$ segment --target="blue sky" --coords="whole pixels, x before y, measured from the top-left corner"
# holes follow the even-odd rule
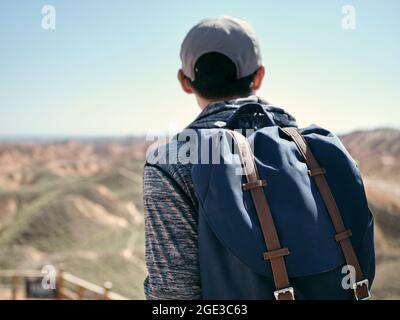
[[[180,65],[179,56],[180,44],[189,28],[204,17],[224,14],[241,17],[252,24],[260,39],[267,75],[260,95],[274,104],[285,108],[297,118],[302,127],[315,123],[340,133],[362,128],[372,128],[384,126],[399,127],[400,75],[400,0],[327,1],[278,1],[184,1],[178,0],[126,1],[76,0],[62,1],[50,0],[44,1],[0,0],[0,136],[23,135],[117,135],[181,129],[200,112],[193,97],[182,93],[176,80],[176,73]],[[56,30],[46,30],[41,27],[42,7],[48,3],[56,8]],[[356,10],[356,30],[344,30],[341,25],[343,5],[353,5]]]

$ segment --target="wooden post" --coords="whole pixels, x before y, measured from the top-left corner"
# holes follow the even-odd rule
[[[85,289],[83,287],[79,286],[78,287],[77,292],[78,300],[82,300],[84,296]]]
[[[14,275],[12,278],[12,285],[11,300],[17,300],[17,293],[18,279],[17,275]]]
[[[112,288],[112,283],[110,281],[106,281],[108,282],[105,282],[103,288],[104,286],[104,293],[103,300],[107,300],[111,299],[109,297],[109,292],[110,292]]]
[[[58,272],[57,276],[56,285],[56,296],[57,300],[62,300],[63,298],[63,293],[62,293],[64,286],[63,270],[60,269]]]

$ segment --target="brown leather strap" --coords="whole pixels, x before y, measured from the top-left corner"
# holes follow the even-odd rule
[[[288,248],[284,248],[276,250],[266,252],[263,254],[264,260],[271,260],[275,258],[285,256],[290,254]]]
[[[284,128],[283,130],[290,136],[297,146],[300,152],[305,160],[309,170],[309,174],[313,177],[332,221],[336,233],[335,240],[339,242],[346,261],[347,265],[353,266],[355,270],[356,282],[354,289],[355,293],[357,299],[367,299],[369,296],[368,283],[365,279],[352,245],[351,240],[350,242],[351,231],[346,229],[339,210],[330,188],[325,177],[325,170],[321,168],[318,162],[314,156],[305,139],[296,128]]]
[[[270,262],[275,285],[277,290],[274,294],[278,300],[294,300],[293,288],[289,288],[289,281],[284,258],[289,252],[287,248],[281,248],[281,246],[270,209],[263,188],[259,188],[260,181],[262,181],[259,176],[250,145],[248,141],[243,135],[238,132],[227,130],[230,133],[238,148],[241,161],[248,184],[246,184],[252,186],[257,185],[257,188],[249,188],[253,200],[268,252],[264,253],[264,257],[267,257]]]

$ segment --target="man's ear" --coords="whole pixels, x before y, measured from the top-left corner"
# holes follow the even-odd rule
[[[265,70],[264,66],[262,66],[256,71],[253,82],[253,87],[251,88],[255,91],[257,91],[261,87],[263,79],[264,79],[265,75]]]
[[[191,94],[193,93],[193,89],[188,78],[185,76],[181,68],[178,72],[178,79],[184,92],[189,93],[187,94]]]

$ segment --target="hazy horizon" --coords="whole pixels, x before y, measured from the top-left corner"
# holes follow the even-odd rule
[[[96,134],[38,134],[4,135],[0,135],[0,143],[46,143],[59,142],[73,140],[88,142],[97,141],[115,140],[136,139],[146,139],[147,134],[150,138],[152,136],[161,135],[172,136],[167,132],[140,132],[136,133],[132,133]],[[334,132],[336,135],[341,136],[357,132],[369,132],[379,130],[400,130],[400,127],[395,127],[383,126],[379,127],[363,128],[351,130],[344,132]]]

